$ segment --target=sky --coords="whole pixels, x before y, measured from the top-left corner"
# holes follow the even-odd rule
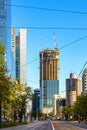
[[[39,88],[39,81],[40,77],[39,72],[40,72],[39,67],[40,69],[39,58],[39,53],[42,49],[42,48],[46,49],[47,48],[54,49],[54,43],[55,45],[54,38],[54,31],[56,35],[56,40],[58,45],[59,53],[59,88],[60,94],[61,94],[65,96],[66,86],[66,79],[70,77],[69,76],[71,72],[76,74],[78,76],[87,60],[87,0],[12,0],[12,27],[15,27],[18,33],[20,28],[26,28],[27,30],[27,65],[26,63],[27,71],[27,85],[32,87],[33,89],[38,88]],[[43,36],[43,40],[41,40],[41,33]],[[81,78],[82,74],[82,72],[80,76],[79,78]],[[43,46],[42,44],[43,41]]]

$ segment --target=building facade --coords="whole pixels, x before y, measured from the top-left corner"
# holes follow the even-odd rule
[[[53,96],[53,115],[56,116],[57,114],[57,108],[56,103],[58,99],[62,98],[63,97],[59,94],[57,94]]]
[[[63,117],[63,111],[66,104],[66,99],[61,96],[63,95],[57,94],[53,96],[53,116],[58,119],[62,119]]]
[[[59,81],[58,68],[59,50],[57,49],[53,50],[49,49],[47,49],[40,52],[40,108],[43,113],[50,113],[53,109],[53,95],[58,94],[59,92]]]
[[[77,77],[74,73],[70,73],[70,78],[68,79],[66,79],[66,105],[69,106],[73,105],[75,103],[76,99],[76,97],[80,95],[81,93],[81,80],[77,78]]]
[[[32,104],[32,111],[39,112],[40,110],[40,89],[34,89],[34,100]]]
[[[64,109],[66,105],[66,99],[65,98],[61,98],[56,101],[57,113],[57,119],[64,119],[64,112],[63,114],[64,110]]]
[[[26,39],[27,41],[26,37],[27,37],[26,29],[20,29],[20,35],[19,33],[20,39],[20,83],[22,84],[26,84],[27,83],[26,79],[27,81],[27,74],[26,67],[27,69],[26,64],[26,51],[27,53],[26,44],[27,46],[26,41],[27,43]]]
[[[11,28],[11,47],[14,60],[15,63],[16,58],[15,60],[16,56],[16,52],[15,54],[16,46],[16,35],[15,28]]]
[[[15,77],[15,66],[13,57],[11,47],[11,27],[10,29],[11,25],[11,6],[6,5],[9,4],[11,5],[11,0],[0,0],[0,40],[5,47],[6,52],[5,57],[6,65],[9,71],[8,70],[8,75],[12,77]]]
[[[17,36],[15,38],[16,45],[15,43],[15,57],[14,61],[15,59],[16,71],[16,78],[18,78],[19,79],[18,82],[21,83],[20,81],[20,38],[21,37]]]
[[[14,58],[16,69],[16,78],[20,79],[18,80],[20,84],[24,84],[25,85],[27,81],[27,77],[26,72],[27,74],[26,69],[26,29],[20,29],[19,35],[16,35],[15,28],[12,28],[12,32],[11,30],[12,34],[12,50]]]
[[[82,75],[82,93],[87,93],[87,68],[85,68]]]

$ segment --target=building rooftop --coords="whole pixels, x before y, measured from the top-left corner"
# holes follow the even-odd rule
[[[70,78],[74,79],[77,78],[76,74],[74,73],[70,73]]]

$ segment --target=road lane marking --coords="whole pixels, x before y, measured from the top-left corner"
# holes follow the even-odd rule
[[[51,121],[52,129],[55,130],[53,125]]]

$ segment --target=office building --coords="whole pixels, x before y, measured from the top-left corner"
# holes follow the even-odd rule
[[[61,96],[63,95],[57,94],[53,96],[53,116],[57,118],[62,118],[63,117],[63,113],[62,113],[64,108],[66,104],[66,99]]]
[[[15,54],[16,46],[16,35],[15,28],[11,28],[11,47],[14,60],[15,63],[16,58],[15,60],[16,56],[16,52]]]
[[[27,74],[26,67],[27,69],[26,64],[26,51],[27,53],[26,46],[26,39],[27,41],[26,36],[27,38],[26,33],[26,29],[20,29],[20,83],[22,84],[26,84],[27,83],[26,79],[27,81],[26,77],[27,79]]]
[[[11,27],[10,29],[11,25],[11,6],[6,5],[9,4],[11,5],[11,0],[0,0],[0,40],[5,47],[6,51],[5,57],[6,65],[8,69],[8,75],[12,77],[15,77],[15,66],[13,57],[11,47]]]
[[[85,68],[82,75],[82,93],[87,93],[87,68]]]
[[[63,112],[66,105],[66,99],[65,98],[61,98],[56,101],[57,113],[57,119],[64,119],[64,113]]]
[[[53,112],[53,95],[58,94],[59,92],[59,75],[58,68],[59,50],[57,49],[53,50],[49,49],[45,49],[41,51],[40,54],[40,109],[43,113],[47,113],[47,114],[51,112],[52,110]]]
[[[66,105],[69,106],[73,105],[75,103],[77,96],[79,96],[81,93],[81,80],[77,78],[76,74],[72,73],[70,73],[70,78],[68,79],[66,79]]]
[[[32,105],[32,111],[37,112],[37,114],[40,110],[40,90],[38,89],[34,89],[34,99]]]
[[[27,77],[26,72],[27,74],[26,69],[26,29],[20,29],[19,35],[16,35],[15,27],[14,29],[13,27],[11,33],[12,31],[12,50],[14,58],[16,69],[16,78],[20,79],[18,80],[20,84],[22,84],[26,85],[27,79],[26,80]]]

